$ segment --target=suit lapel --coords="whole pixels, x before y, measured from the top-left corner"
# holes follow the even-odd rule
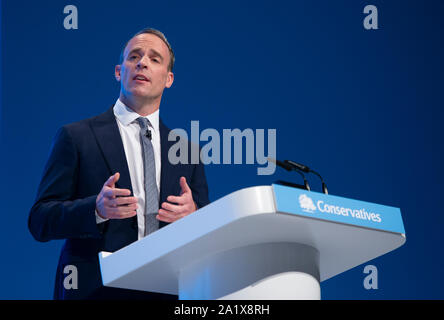
[[[110,176],[118,172],[120,173],[120,178],[115,187],[132,190],[132,185],[125,153],[117,122],[113,111],[113,107],[112,107],[104,113],[98,116],[91,121],[91,126],[103,155],[110,172]]]
[[[160,202],[165,201],[169,191],[169,186],[171,183],[171,173],[174,168],[168,159],[168,152],[170,148],[176,141],[168,141],[168,137],[170,129],[166,127],[159,118],[159,125],[161,148],[161,170],[160,193]],[[179,181],[176,182],[179,183]]]

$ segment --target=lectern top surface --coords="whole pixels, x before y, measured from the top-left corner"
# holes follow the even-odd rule
[[[171,224],[128,246],[108,255],[103,253],[99,254],[103,283],[108,286],[175,294],[178,293],[178,275],[184,267],[216,253],[237,248],[261,243],[284,242],[300,243],[317,249],[320,257],[319,268],[321,281],[325,280],[393,250],[405,243],[403,229],[384,230],[376,221],[386,219],[387,214],[370,207],[362,206],[353,207],[349,202],[339,201],[333,197],[295,189],[282,193],[273,186],[259,186],[239,190],[216,201],[186,217]],[[373,225],[362,225],[353,210],[363,209],[368,213],[363,215],[368,221],[373,220]],[[353,218],[346,221],[331,219],[337,216],[342,219],[347,217],[344,213],[355,214]],[[288,197],[288,207],[280,203],[283,196]],[[330,210],[318,202],[322,200],[324,205],[332,205]]]

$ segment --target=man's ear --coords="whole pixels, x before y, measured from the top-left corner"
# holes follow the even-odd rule
[[[115,76],[116,80],[120,82],[121,78],[121,65],[116,65],[115,68]]]
[[[165,86],[166,88],[170,88],[172,85],[174,81],[174,74],[172,72],[168,72],[167,80]]]

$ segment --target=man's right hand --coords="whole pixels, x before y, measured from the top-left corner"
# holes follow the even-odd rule
[[[96,211],[99,216],[104,219],[123,219],[132,217],[136,215],[137,203],[137,197],[130,197],[131,191],[127,189],[119,189],[114,187],[120,177],[120,173],[117,172],[106,181],[96,200]]]

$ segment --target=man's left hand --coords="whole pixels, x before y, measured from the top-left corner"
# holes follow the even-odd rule
[[[181,177],[180,180],[181,192],[180,196],[167,196],[167,202],[163,202],[160,208],[156,217],[158,220],[170,223],[180,219],[184,217],[197,210],[197,207],[194,201],[193,202],[192,192],[187,183],[185,177]]]

